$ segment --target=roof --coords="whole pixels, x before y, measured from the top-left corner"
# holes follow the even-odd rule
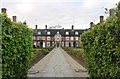
[[[61,34],[63,36],[80,36],[81,35],[83,31],[86,31],[83,29],[72,29],[74,30],[70,29],[33,29],[33,35],[36,36],[55,36],[55,33],[56,35],[58,31],[60,35]],[[50,32],[50,35],[47,35],[47,32]],[[75,35],[75,32],[78,32],[78,35]],[[67,35],[64,33],[69,32],[69,34]],[[41,34],[38,34],[38,32],[41,32]]]

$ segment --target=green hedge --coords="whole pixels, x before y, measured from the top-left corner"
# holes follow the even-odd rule
[[[32,29],[29,29],[28,26],[22,23],[15,23],[10,20],[6,15],[2,14],[0,14],[0,18],[2,18],[0,22],[1,22],[0,24],[2,24],[2,72],[3,70],[2,75],[3,79],[23,79],[24,76],[24,79],[26,79],[27,78],[28,68],[30,61],[32,49]]]
[[[84,50],[84,54],[85,60],[87,64],[87,69],[90,76],[91,77],[107,78],[110,79],[108,78],[113,78],[117,79],[120,78],[120,22],[118,17],[114,16],[107,18],[107,21],[106,19],[105,23],[95,25],[94,27],[88,30],[81,35],[81,39]]]

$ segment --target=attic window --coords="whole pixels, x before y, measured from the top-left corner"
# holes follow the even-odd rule
[[[66,35],[69,35],[69,32],[66,32]]]
[[[41,33],[42,32],[38,31],[38,35],[41,35]]]
[[[49,32],[48,30],[47,35],[50,35],[50,31]]]
[[[57,31],[57,35],[58,34],[61,32]]]
[[[75,35],[78,35],[78,31],[77,32],[76,30]]]

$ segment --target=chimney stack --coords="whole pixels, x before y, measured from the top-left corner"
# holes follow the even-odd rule
[[[74,29],[74,25],[72,25],[72,31]]]
[[[16,16],[12,16],[13,22],[16,22],[17,17]]]
[[[47,29],[47,25],[45,25],[45,29]]]
[[[103,23],[104,19],[104,16],[100,16],[100,23]]]
[[[37,29],[37,25],[35,25],[35,29]]]
[[[2,13],[6,14],[7,10],[6,8],[2,8],[1,10],[1,14]]]
[[[92,28],[94,23],[92,22],[90,22],[90,28]]]

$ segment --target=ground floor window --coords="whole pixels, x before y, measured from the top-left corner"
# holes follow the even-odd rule
[[[36,46],[36,42],[34,42],[34,46]]]
[[[73,42],[70,42],[71,47],[73,47]]]
[[[50,42],[47,42],[47,46],[50,47]]]
[[[62,42],[62,46],[64,46],[64,42]]]
[[[65,46],[68,47],[69,47],[69,42],[65,42]]]
[[[38,47],[40,47],[40,42],[38,42]]]
[[[76,47],[80,46],[79,45],[79,42],[76,42]]]

